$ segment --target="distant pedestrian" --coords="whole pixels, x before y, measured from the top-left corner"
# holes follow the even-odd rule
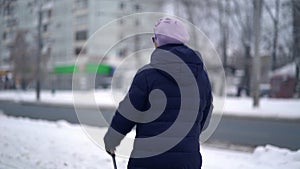
[[[164,17],[157,22],[154,28],[154,36],[152,39],[156,48],[152,54],[150,64],[144,67],[151,66],[158,64],[172,68],[170,73],[177,74],[182,79],[186,79],[185,74],[181,74],[180,69],[186,64],[196,82],[199,93],[199,109],[197,108],[197,115],[193,122],[190,121],[182,122],[178,126],[184,128],[187,123],[192,123],[189,132],[182,138],[180,142],[166,151],[154,156],[141,158],[131,157],[128,164],[128,169],[200,169],[202,165],[202,158],[200,152],[199,138],[201,133],[207,126],[212,108],[212,94],[209,79],[199,52],[194,51],[184,44],[189,41],[189,34],[183,23],[178,19],[171,17]],[[190,88],[192,84],[188,81],[182,81],[180,86],[169,73],[153,68],[145,69],[141,68],[135,76],[128,93],[131,104],[138,110],[142,112],[148,110],[151,106],[149,100],[149,95],[152,90],[159,89],[163,91],[167,99],[166,107],[162,114],[157,118],[151,122],[143,123],[135,122],[125,117],[117,110],[112,120],[111,125],[104,138],[105,146],[108,153],[115,154],[115,149],[124,137],[114,133],[114,130],[123,135],[125,135],[130,132],[135,125],[136,129],[136,138],[143,138],[154,137],[169,129],[178,117],[182,104],[181,92],[178,88],[185,89]],[[147,146],[139,147],[135,141],[133,152],[146,152],[156,151]],[[182,63],[173,60],[166,57],[160,50],[172,53],[182,60]],[[156,144],[162,145],[166,144],[167,140],[172,140],[178,137],[175,132],[170,135],[166,136],[165,140]],[[184,114],[188,114],[189,108],[186,106]],[[159,101],[160,97],[155,99]],[[193,99],[191,98],[182,98],[185,99]],[[124,99],[120,104],[124,103]]]

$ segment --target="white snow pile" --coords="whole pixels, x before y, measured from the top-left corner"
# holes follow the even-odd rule
[[[91,142],[81,129],[79,125],[73,125],[63,121],[55,122],[49,122],[38,120],[34,120],[23,118],[16,118],[0,115],[0,169],[61,169],[65,168],[72,169],[80,169],[84,168],[89,169],[110,169],[112,165],[109,156],[105,153],[101,149]],[[126,164],[125,160],[118,160],[120,167],[125,168]]]
[[[249,117],[271,118],[278,119],[300,119],[300,99],[280,99],[264,98],[260,99],[260,105],[257,109],[253,107],[253,102],[252,98],[231,98],[229,97],[225,99],[224,110],[224,114],[236,116]]]
[[[269,168],[274,168],[275,165],[278,168],[288,168],[286,169],[295,168],[300,168],[300,150],[296,151],[297,152],[292,152],[287,149],[282,149],[269,145],[265,146],[267,147],[257,147],[254,152],[253,155],[255,158],[256,156],[258,160],[259,158],[259,162],[265,162],[265,165],[269,166]]]
[[[203,160],[204,158],[203,168],[208,169],[300,169],[300,150],[294,152],[289,150],[276,147],[268,145],[264,147],[257,147],[252,154],[243,153],[239,152],[240,153],[230,151],[214,149],[210,148],[208,149],[204,148],[202,152]]]
[[[67,90],[57,91],[54,93],[48,90],[42,90],[41,93],[40,98],[40,102],[58,105],[73,105],[74,103],[74,97],[77,98],[76,104],[85,105],[89,106],[90,105],[98,105],[112,107],[116,106],[114,99],[111,94],[111,90],[99,90],[79,91],[75,91]],[[0,100],[8,100],[18,102],[36,102],[36,94],[34,90],[23,91],[19,90],[7,90],[5,91],[1,91],[0,94]],[[114,92],[117,98],[119,94],[118,92]],[[79,99],[81,100],[79,102],[78,99]]]
[[[290,64],[289,64],[285,66],[283,66],[282,68],[276,69],[272,74],[271,72],[270,76],[283,75],[295,76],[296,68],[296,63],[292,63]]]
[[[65,169],[80,169],[84,168],[89,169],[113,169],[112,161],[109,156],[92,142],[84,133],[79,125],[70,124],[64,121],[52,122],[22,118],[9,117],[4,115],[0,115],[0,169]],[[252,153],[212,148],[205,145],[201,147],[203,157],[203,168],[208,169],[300,169],[300,150],[295,152],[285,149],[281,149],[273,146],[259,147]],[[117,162],[120,169],[126,169],[127,159],[117,157]],[[96,128],[99,132],[106,129]]]

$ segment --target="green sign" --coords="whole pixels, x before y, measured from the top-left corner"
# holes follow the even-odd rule
[[[88,63],[90,64],[82,65],[83,66],[67,65],[55,66],[53,72],[55,74],[69,74],[81,72],[86,73],[95,73],[103,75],[110,75],[111,71],[112,71],[112,67],[108,65],[102,64],[94,64]]]

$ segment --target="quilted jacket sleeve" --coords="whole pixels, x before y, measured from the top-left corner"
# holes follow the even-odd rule
[[[107,150],[109,150],[113,149],[120,144],[121,141],[127,133],[129,133],[131,130],[136,124],[136,123],[126,118],[117,110],[113,118],[110,126],[104,138],[105,145]],[[146,79],[146,74],[143,72],[138,72],[134,78],[128,93],[130,100],[131,104],[138,110],[140,111],[144,111],[147,109],[148,91],[148,85]],[[125,99],[127,98],[129,97],[125,97]],[[121,101],[124,102],[125,100]]]

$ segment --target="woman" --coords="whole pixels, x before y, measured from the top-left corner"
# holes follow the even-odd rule
[[[152,39],[156,48],[152,54],[150,64],[138,71],[134,78],[126,98],[120,104],[112,120],[111,125],[104,138],[107,153],[114,154],[115,149],[126,134],[136,125],[136,140],[146,138],[155,137],[167,131],[171,128],[175,121],[179,125],[178,132],[172,132],[156,143],[161,146],[161,153],[146,142],[142,143],[135,142],[132,154],[129,160],[128,169],[200,169],[202,164],[199,141],[200,133],[205,129],[207,125],[206,121],[209,121],[209,115],[212,109],[212,99],[211,88],[209,80],[199,53],[191,49],[184,44],[188,42],[189,38],[188,32],[184,25],[180,20],[170,17],[164,17],[157,22],[154,28],[154,36]],[[138,121],[133,118],[128,118],[130,115],[138,112],[127,112],[127,115],[120,112],[120,108],[130,104],[140,112],[144,112],[152,108],[154,114],[160,113],[154,109],[161,106],[154,105],[157,101],[166,103],[163,112],[154,119],[146,122]],[[191,110],[188,106],[184,106],[183,103],[193,102],[197,99],[196,116],[191,118],[192,120],[183,120],[178,122],[180,112],[182,111],[187,119]],[[184,97],[182,91],[187,91],[193,87],[193,80],[189,80],[190,76],[195,79],[197,95],[200,98],[195,98],[193,93]],[[154,89],[158,89],[164,92],[166,98],[166,102],[163,101],[162,94],[151,100],[150,94]],[[191,126],[186,134],[183,136],[179,134],[179,130],[187,128],[185,126]],[[165,150],[163,146],[168,144],[172,140],[179,140],[172,146]],[[185,66],[190,70],[186,72],[181,71]],[[160,66],[165,67],[168,71],[156,68]],[[144,115],[140,115],[139,118],[145,120]]]

